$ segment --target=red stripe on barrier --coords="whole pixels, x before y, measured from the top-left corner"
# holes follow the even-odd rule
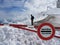
[[[11,26],[18,27],[16,26],[27,27],[27,25],[19,24],[8,24]],[[55,29],[60,29],[60,27],[55,27]],[[37,29],[38,27],[39,26],[35,26],[33,27]],[[5,24],[0,24],[0,26],[3,26]]]
[[[27,27],[27,25],[17,24],[8,24],[11,26],[16,26]]]
[[[5,24],[0,24],[0,26],[3,26]]]
[[[16,28],[22,29],[33,32],[37,32],[37,31],[27,28],[26,29],[27,25],[22,25],[10,24],[10,26],[12,26]]]
[[[60,27],[55,27],[55,29],[60,29]]]
[[[24,28],[28,26],[27,25],[17,24],[9,24],[9,26],[12,26],[16,28],[22,29],[33,32],[38,33],[36,32],[38,31],[34,30],[28,28]],[[60,38],[60,36],[56,36],[56,35],[53,37]],[[55,27],[55,29],[60,29],[60,27]],[[37,26],[33,26],[37,29],[39,27]],[[0,26],[3,26],[5,24],[0,24]]]
[[[53,37],[60,38],[60,36],[56,36],[56,35]]]
[[[37,31],[30,29],[23,27],[19,27],[19,29],[22,29],[33,32],[37,32]]]

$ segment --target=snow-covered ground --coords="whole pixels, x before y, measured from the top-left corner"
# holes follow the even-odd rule
[[[22,0],[21,2],[19,2],[20,0],[4,0],[4,3],[2,4],[2,3],[0,3],[0,23],[8,24],[6,23],[27,24],[30,25],[30,14],[33,14],[34,17],[35,17],[35,19],[37,19],[37,17],[41,17],[43,15],[40,12],[46,11],[48,6],[48,7],[49,10],[50,8],[55,8],[56,7],[56,0],[42,0],[40,1],[40,0],[31,0],[31,1],[30,0],[27,0],[26,2],[24,2],[25,0]],[[38,37],[38,35],[35,33],[34,32],[25,31],[21,29],[13,28],[13,27],[7,26],[5,25],[5,26],[0,26],[0,45],[60,45],[60,39],[56,38],[55,37],[50,40],[47,40],[47,41],[42,40]],[[25,7],[25,9],[23,9],[20,11],[21,6],[24,5],[23,7]],[[56,33],[55,35],[60,35],[58,31]],[[24,11],[22,12],[22,10],[24,10]],[[12,8],[14,8],[13,10]],[[15,7],[12,6],[15,6]],[[49,6],[51,6],[49,7]],[[16,8],[16,7],[18,7]],[[27,10],[27,9],[29,9]],[[3,2],[3,1],[2,1]],[[21,3],[21,4],[20,3]],[[2,5],[1,4],[2,4]],[[11,7],[12,7],[12,8]],[[18,8],[18,9],[17,9]],[[26,8],[27,8],[27,9]],[[25,10],[26,9],[26,10]],[[22,12],[22,13],[21,12]],[[44,17],[44,16],[43,16]]]
[[[19,29],[12,27],[8,26],[4,25],[6,26],[1,26],[0,29],[0,45],[54,45],[52,44],[56,45],[60,45],[60,39],[56,38],[55,37],[50,40],[45,41],[40,39],[37,35],[36,33],[27,31],[20,29]],[[60,30],[58,33],[57,31],[55,35],[59,35]]]

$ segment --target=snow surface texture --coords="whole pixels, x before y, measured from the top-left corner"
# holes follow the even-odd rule
[[[54,37],[53,39],[45,41],[40,39],[37,35],[36,33],[32,32],[26,31],[19,29],[8,26],[1,26],[0,29],[0,45],[54,45],[52,44],[56,45],[60,45],[60,39]],[[58,35],[57,31],[56,34]]]

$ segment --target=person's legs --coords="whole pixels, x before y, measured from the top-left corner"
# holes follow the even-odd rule
[[[31,25],[33,25],[33,20],[31,20]]]

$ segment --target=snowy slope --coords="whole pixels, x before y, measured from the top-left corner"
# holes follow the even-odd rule
[[[0,29],[0,45],[54,45],[52,44],[56,45],[60,45],[59,41],[60,43],[60,39],[56,38],[54,38],[50,40],[45,41],[40,39],[37,35],[36,33],[32,32],[26,31],[19,29],[8,26],[1,26]],[[56,36],[57,35],[60,33],[56,32]]]
[[[56,0],[1,0],[0,3],[1,3],[0,6],[0,23],[10,23],[8,22],[12,23],[16,23],[21,22],[25,23],[26,19],[28,22],[30,19],[30,15],[33,14],[33,15],[37,20],[37,15],[39,19],[41,16],[40,17],[41,14],[39,13],[46,11],[48,7],[48,9],[49,9],[57,7],[56,6]]]

